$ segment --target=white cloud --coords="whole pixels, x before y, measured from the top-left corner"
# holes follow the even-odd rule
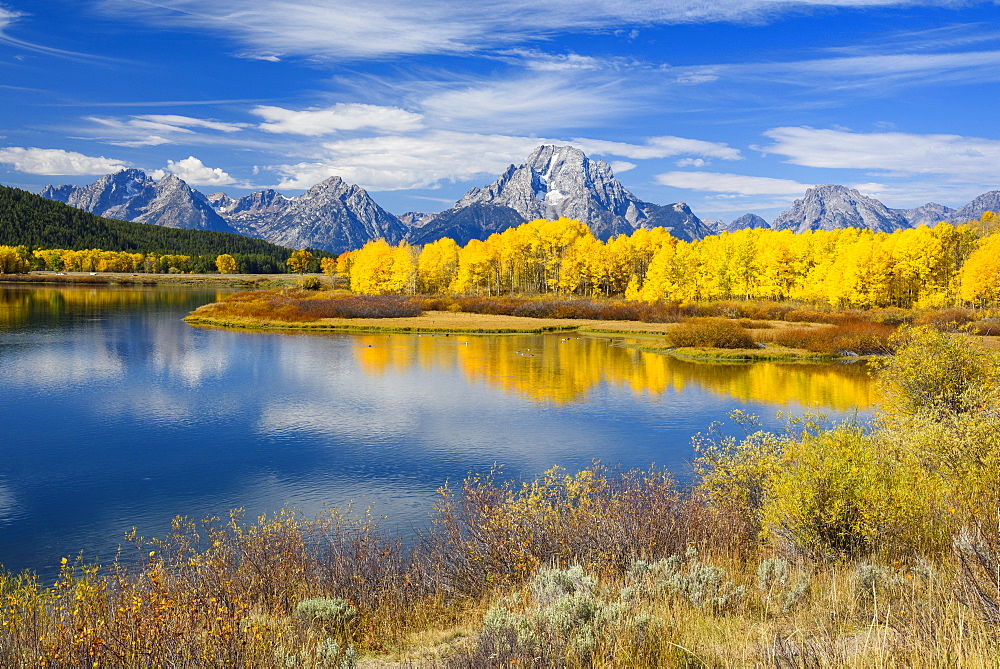
[[[475,131],[485,127],[514,133],[540,132],[573,127],[586,127],[642,106],[628,91],[622,89],[620,82],[601,76],[569,76],[565,73],[535,72],[518,78],[477,82],[458,88],[429,94],[420,101],[420,106],[427,116],[451,128],[458,126]]]
[[[419,129],[423,123],[421,115],[395,107],[388,107],[365,104],[339,103],[326,109],[313,109],[297,111],[274,106],[259,106],[250,111],[254,114],[266,120],[259,127],[267,132],[318,136],[346,130],[357,130],[363,128],[370,128],[385,132],[404,132]]]
[[[637,167],[637,165],[633,163],[626,161],[612,161],[610,165],[613,171],[616,175],[633,169]]]
[[[119,171],[128,165],[124,162],[103,157],[93,157],[60,149],[25,148],[21,147],[0,148],[0,163],[10,164],[17,170],[25,173],[41,175],[94,175],[105,174]]]
[[[60,58],[88,62],[101,62],[105,63],[122,62],[118,59],[97,56],[50,47],[19,39],[10,35],[8,29],[20,19],[30,17],[30,14],[19,12],[0,6],[0,43],[11,45],[19,50],[24,50]],[[18,60],[23,59],[23,54],[18,54],[13,57]]]
[[[484,175],[493,177],[511,164],[521,164],[538,145],[547,143],[566,144],[557,140],[539,138],[440,131],[432,131],[419,136],[388,136],[356,138],[327,142],[322,145],[324,154],[319,160],[273,167],[284,177],[278,188],[305,189],[330,176],[336,175],[371,190],[390,190],[431,187],[443,180],[461,181]]]
[[[0,32],[1,32],[14,23],[19,17],[24,16],[22,13],[10,10],[0,6]]]
[[[442,181],[464,181],[483,176],[491,180],[511,164],[522,164],[534,149],[541,144],[573,145],[591,155],[612,156],[643,160],[695,153],[728,160],[742,159],[740,152],[724,144],[669,136],[650,138],[644,145],[576,138],[570,141],[536,136],[476,133],[447,130],[432,130],[420,134],[359,137],[323,142],[309,160],[270,167],[283,177],[277,188],[305,189],[333,175],[375,191],[433,187]],[[620,173],[636,167],[632,161],[615,160],[610,162],[614,171]]]
[[[860,169],[878,172],[888,176],[907,176],[923,174],[942,175],[951,179],[986,185],[996,185],[997,165],[1000,165],[1000,140],[945,134],[930,134],[924,135],[898,132],[862,133],[836,129],[818,129],[807,127],[778,127],[763,133],[775,143],[760,149],[766,153],[786,156],[789,163],[811,167]]]
[[[743,195],[800,195],[811,186],[792,180],[724,173],[704,172],[675,171],[656,175],[655,180],[662,185],[691,190]]]
[[[220,168],[211,168],[203,164],[201,160],[193,156],[177,161],[168,160],[166,171],[174,174],[191,185],[215,186],[232,185],[238,181]],[[157,179],[161,176],[154,172],[153,177]]]
[[[586,56],[573,53],[563,54],[550,54],[539,50],[519,48],[501,52],[502,56],[512,56],[512,62],[532,70],[543,71],[565,72],[577,70],[590,71],[601,69],[608,64],[590,56]]]
[[[683,155],[701,156],[726,160],[739,160],[743,158],[740,151],[723,143],[670,136],[649,137],[643,145],[589,139],[575,139],[573,143],[589,154],[621,156],[634,159],[648,159],[665,158]]]
[[[133,118],[140,122],[148,122],[160,127],[168,128],[172,131],[180,131],[187,128],[203,128],[228,133],[236,132],[250,126],[248,124],[234,123],[226,123],[208,119],[201,119],[177,115],[141,115]]]
[[[742,65],[733,68],[751,77],[776,78],[786,83],[809,86],[820,86],[834,90],[871,89],[882,94],[891,86],[918,84],[923,85],[1000,80],[1000,50],[945,53],[933,53],[919,52],[866,55],[817,59],[789,63]]]
[[[702,67],[680,72],[674,79],[674,83],[690,86],[714,82],[720,79],[719,71],[721,67],[711,67],[705,68]]]
[[[701,158],[686,158],[675,161],[675,165],[679,167],[692,167],[699,168],[707,166],[709,162]]]
[[[123,118],[90,116],[83,119],[96,125],[76,131],[117,146],[134,147],[145,147],[180,143],[230,145],[246,148],[253,146],[260,147],[261,143],[248,138],[242,133],[236,138],[233,134],[253,127],[253,124],[224,122],[211,119],[203,119],[177,115],[149,114]]]
[[[651,0],[643,3],[606,0],[582,3],[577,0],[509,0],[500,7],[490,0],[470,0],[460,3],[437,0],[342,0],[332,4],[325,0],[272,0],[266,3],[249,3],[244,0],[160,0],[155,3],[138,3],[133,0],[103,0],[101,4],[107,12],[124,12],[154,22],[215,30],[237,40],[259,57],[275,58],[292,55],[313,58],[382,58],[407,54],[467,53],[549,38],[556,31],[582,32],[656,24],[683,24],[713,22],[760,22],[787,12],[800,12],[809,7],[859,7],[910,4],[909,0],[668,0]]]

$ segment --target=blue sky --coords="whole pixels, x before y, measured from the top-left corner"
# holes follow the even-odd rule
[[[889,0],[648,0],[511,0],[504,2],[406,0],[0,0],[0,182],[36,191],[48,183],[84,184],[127,165],[158,175],[172,171],[206,194],[222,190],[235,196],[267,186],[292,195],[333,174],[363,186],[390,212],[445,210],[470,187],[491,182],[509,163],[520,163],[540,143],[572,144],[612,164],[621,182],[640,198],[660,204],[686,201],[701,218],[729,220],[750,211],[771,219],[814,184],[846,184],[899,209],[933,201],[956,207],[1000,185],[1000,8],[997,2],[896,2]]]

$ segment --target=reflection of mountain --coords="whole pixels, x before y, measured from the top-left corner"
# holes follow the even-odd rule
[[[688,362],[665,355],[612,346],[606,339],[563,335],[484,337],[452,337],[455,346],[442,346],[443,337],[425,336],[412,339],[406,346],[393,337],[381,336],[357,337],[354,344],[354,354],[367,374],[377,375],[419,367],[424,369],[457,364],[468,378],[539,401],[563,404],[583,401],[592,390],[601,384],[614,384],[626,387],[637,393],[661,394],[669,390],[680,391],[692,386],[741,401],[823,407],[841,411],[870,409],[875,402],[874,389],[863,365],[835,365],[766,363],[725,365]]]

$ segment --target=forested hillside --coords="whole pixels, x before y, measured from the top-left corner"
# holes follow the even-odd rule
[[[227,254],[246,256],[262,256],[272,260],[275,267],[283,268],[291,250],[262,240],[235,234],[175,228],[103,218],[20,189],[0,186],[0,245],[25,246],[31,249],[102,249],[108,251],[138,251],[161,254],[182,254],[191,256]]]

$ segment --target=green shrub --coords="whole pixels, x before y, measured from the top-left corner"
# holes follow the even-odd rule
[[[357,609],[344,599],[336,598],[314,598],[300,601],[295,608],[295,617],[308,625],[315,626],[330,632],[342,631],[356,618],[358,613]]]
[[[877,366],[880,386],[894,412],[912,415],[925,412],[937,416],[967,413],[981,407],[996,406],[1000,398],[1000,360],[996,354],[982,349],[971,336],[941,332],[928,326],[901,329],[890,341],[896,349],[896,354],[879,362]]]
[[[734,321],[722,318],[693,318],[677,325],[665,335],[669,347],[689,347],[734,349],[755,348],[756,345],[747,329]]]
[[[474,656],[491,659],[490,666],[505,666],[511,664],[547,665],[560,664],[571,657],[574,664],[586,665],[590,663],[602,638],[615,637],[624,610],[619,602],[605,602],[600,596],[595,581],[577,564],[566,569],[540,568],[529,583],[530,603],[523,613],[514,612],[517,602],[508,600],[492,608],[485,617]]]
[[[789,555],[804,555],[813,559],[854,558],[878,553],[899,552],[942,548],[942,536],[935,512],[940,505],[934,480],[914,462],[901,460],[875,438],[864,433],[861,426],[846,424],[815,434],[804,433],[800,439],[788,441],[777,469],[767,480],[762,516],[764,535]]]
[[[319,290],[322,288],[322,284],[319,278],[314,276],[307,276],[299,279],[296,283],[297,288],[301,290]]]

